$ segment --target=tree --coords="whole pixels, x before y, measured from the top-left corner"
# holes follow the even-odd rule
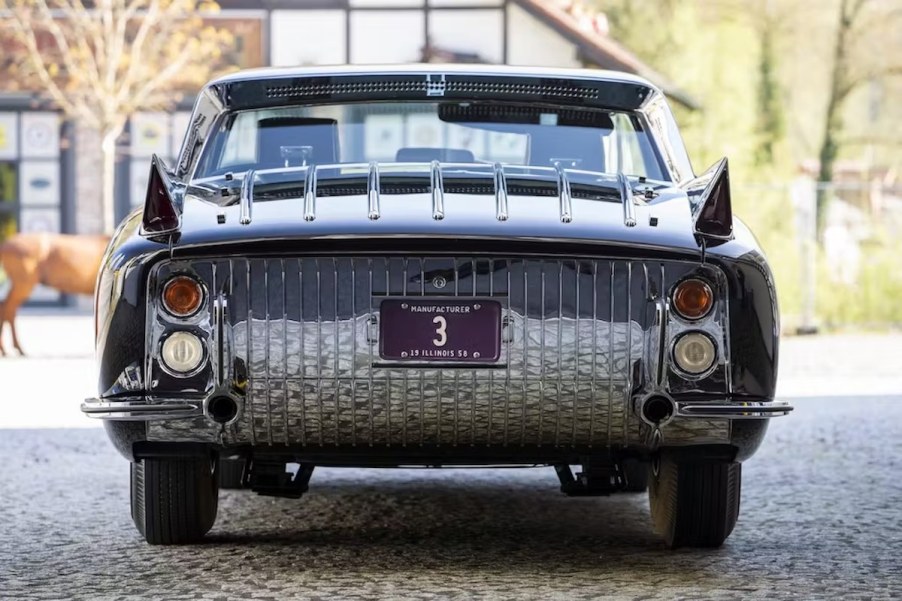
[[[823,136],[818,155],[819,161],[819,181],[823,183],[832,182],[834,173],[834,165],[840,149],[840,141],[843,130],[842,109],[847,98],[863,84],[891,76],[902,75],[902,60],[894,53],[884,48],[876,52],[865,43],[868,39],[873,40],[875,32],[884,29],[893,32],[902,12],[898,8],[882,9],[880,3],[874,3],[875,10],[870,14],[864,9],[872,0],[841,0],[838,13],[838,21],[834,40],[832,61],[824,120]],[[821,187],[817,196],[817,224],[818,238],[822,235],[830,196],[829,191]]]
[[[781,26],[787,22],[785,4],[782,11],[778,11],[773,0],[758,0],[744,6],[744,12],[753,23],[760,46],[758,60],[756,133],[758,138],[755,153],[755,161],[757,166],[768,166],[774,164],[776,149],[785,138],[784,95],[778,72],[779,40],[785,32]]]
[[[198,86],[209,77],[224,49],[231,41],[230,33],[204,24],[199,14],[215,12],[219,6],[206,0],[99,0],[86,6],[81,0],[0,0],[0,10],[6,11],[7,34],[17,42],[24,56],[18,76],[28,79],[69,117],[97,132],[101,141],[102,163],[102,206],[104,230],[110,234],[114,228],[114,173],[116,144],[129,118],[136,112],[170,107],[179,97],[178,90]]]

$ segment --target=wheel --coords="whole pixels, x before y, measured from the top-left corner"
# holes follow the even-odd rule
[[[131,509],[133,520],[138,530],[150,544],[183,544],[199,541],[212,527],[216,517],[218,501],[218,473],[215,460],[207,459],[146,459],[131,464]]]
[[[221,457],[219,461],[219,485],[221,489],[240,489],[245,488],[243,480],[247,462],[245,458],[238,456],[232,456],[230,457]]]
[[[649,471],[648,464],[632,459],[622,461],[620,467],[626,483],[622,490],[626,492],[646,492],[648,485],[648,473]]]
[[[684,546],[697,547],[719,547],[733,530],[738,517],[740,501],[741,463],[712,460],[677,461],[665,453],[653,463],[652,473],[649,484],[649,494],[651,514],[655,529],[671,549]]]

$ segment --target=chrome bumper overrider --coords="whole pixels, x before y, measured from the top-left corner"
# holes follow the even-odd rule
[[[81,406],[81,411],[90,417],[111,420],[145,421],[158,420],[164,420],[199,417],[203,415],[203,400],[163,399],[146,399],[142,397],[135,397],[126,400],[106,401],[95,398],[86,399]]]
[[[687,418],[723,418],[732,420],[743,419],[764,419],[788,415],[795,408],[788,403],[780,401],[772,402],[736,402],[720,403],[678,402],[676,416]]]

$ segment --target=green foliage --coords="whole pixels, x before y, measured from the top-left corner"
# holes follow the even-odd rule
[[[853,284],[837,283],[830,264],[821,257],[818,273],[817,314],[828,327],[852,324],[873,328],[882,328],[889,324],[902,324],[902,271],[899,267],[899,259],[902,255],[902,242],[882,238],[863,248],[858,281]]]
[[[816,4],[762,0],[595,0],[595,5],[607,15],[613,36],[680,88],[702,102],[702,110],[692,111],[678,105],[673,107],[697,173],[724,155],[730,158],[734,211],[760,239],[774,271],[780,306],[788,328],[798,325],[803,303],[802,246],[796,232],[790,186],[802,161],[817,156],[823,133],[823,119],[839,0]],[[902,323],[902,271],[896,262],[902,254],[902,245],[882,238],[866,250],[859,281],[853,286],[835,285],[829,266],[821,257],[816,298],[817,319],[831,324]],[[897,103],[881,101],[887,115]],[[860,115],[846,123],[862,124]],[[832,145],[834,159],[839,146]],[[843,117],[837,110],[834,120]]]
[[[757,122],[758,144],[756,151],[756,165],[760,166],[773,164],[775,157],[775,147],[779,145],[783,139],[785,133],[783,107],[780,86],[776,69],[776,58],[774,46],[774,30],[766,27],[761,33],[760,57],[759,57]]]

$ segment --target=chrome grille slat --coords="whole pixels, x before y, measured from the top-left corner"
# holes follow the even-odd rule
[[[633,388],[632,375],[632,328],[627,328],[627,360],[625,365],[626,391],[626,396],[628,399]],[[632,323],[632,262],[626,263],[627,273],[627,283],[624,294],[624,299],[627,309],[627,323]],[[625,444],[629,445],[629,432],[630,410],[623,413],[624,420],[623,429],[623,436]]]
[[[424,444],[425,440],[426,406],[425,381],[425,370],[420,369],[419,372],[419,417],[418,422],[420,426],[420,445]],[[420,295],[425,297],[425,274],[424,259],[418,259],[419,269]]]
[[[249,260],[245,260],[246,270],[246,278],[247,318],[246,325],[247,333],[246,344],[247,370],[248,374],[247,383],[247,398],[246,405],[248,408],[250,420],[251,443],[256,445],[256,421],[254,418],[254,407],[253,364],[252,343],[253,337],[251,329],[253,322],[251,298],[251,264]]]
[[[506,269],[507,309],[506,314],[510,331],[510,341],[508,348],[512,347],[514,340],[514,333],[513,316],[511,306],[511,260],[505,260]],[[510,399],[510,394],[503,394],[504,404],[504,422],[502,438],[505,447],[508,443]],[[511,379],[511,362],[510,357],[507,362],[505,383],[507,390],[510,390],[512,382]]]
[[[557,379],[558,383],[557,390],[557,395],[558,401],[556,404],[555,445],[560,445],[561,413],[562,406],[566,401],[563,392],[563,353],[558,352],[557,357],[558,365],[557,369],[558,373]],[[563,262],[558,262],[558,322],[557,349],[563,349]],[[575,339],[578,345],[578,335]],[[578,319],[578,311],[576,315]]]
[[[324,405],[321,387],[323,382],[322,373],[322,359],[323,355],[322,350],[322,296],[320,259],[316,259],[315,264],[316,286],[316,301],[317,313],[316,317],[317,331],[316,378],[315,383],[320,401],[316,404],[318,409],[319,417],[318,426],[319,442],[321,445],[325,443],[324,436]]]
[[[495,404],[495,400],[494,371],[489,371],[489,389],[487,413],[487,441],[493,442],[493,408]],[[488,272],[489,276],[489,297],[495,298],[494,279],[494,260],[490,259]],[[475,411],[471,413],[475,416]],[[502,324],[504,318],[502,316]]]
[[[334,332],[334,369],[335,377],[339,378],[341,372],[339,363],[340,355],[338,310],[339,284],[338,270],[334,256],[331,261],[332,263],[334,289],[333,293],[335,324],[333,328]],[[340,439],[340,401],[339,397],[340,391],[340,386],[335,386],[334,396],[335,404],[335,413],[336,419],[333,420],[335,429],[335,443]],[[378,188],[378,171],[375,171],[376,188]]]
[[[288,406],[289,402],[288,389],[288,347],[287,340],[288,320],[287,285],[284,259],[279,259],[280,271],[280,281],[282,293],[282,360],[283,358],[282,369],[283,413],[284,425],[284,444],[289,444],[291,439],[289,429],[289,417]]]
[[[226,444],[377,445],[623,445],[640,440],[640,423],[628,411],[630,390],[642,388],[648,370],[638,364],[653,354],[651,335],[658,331],[643,308],[650,283],[633,277],[633,269],[661,271],[661,287],[692,267],[675,262],[644,263],[620,259],[530,258],[337,256],[302,258],[262,258],[207,261],[204,270],[233,299],[225,328],[229,329],[231,361],[247,365],[245,413],[224,435]],[[381,299],[390,296],[429,297],[430,296],[492,297],[501,303],[506,333],[498,369],[388,366],[380,362],[377,343],[369,341],[370,319],[377,316]],[[433,276],[443,273],[448,282],[444,290],[432,283]]]
[[[270,314],[269,273],[268,264],[264,263],[263,277],[264,283],[264,312],[265,326],[264,331],[266,340],[265,347],[265,364],[267,367],[271,364],[270,359],[271,337],[268,335],[270,331]],[[270,418],[266,420],[266,425],[268,444],[273,446],[273,440],[272,425],[273,427],[271,397],[270,393],[266,395],[267,416]]]
[[[367,370],[368,376],[368,384],[367,388],[368,402],[368,413],[370,438],[372,441],[375,437],[374,397],[373,390],[374,386],[373,373],[373,369]],[[370,299],[370,310],[373,315],[375,311],[373,304],[375,297],[375,293],[373,285],[373,276],[374,272],[372,258],[368,262],[368,295]],[[372,365],[374,361],[373,349],[374,343],[368,340],[368,354],[369,364]]]
[[[300,402],[303,409],[300,413],[299,420],[300,433],[299,440],[302,445],[307,444],[307,436],[306,429],[307,425],[306,414],[306,399],[305,388],[303,382],[306,372],[305,358],[302,354],[299,358],[299,380]],[[300,349],[306,349],[305,327],[305,323],[303,319],[303,293],[304,271],[302,267],[302,259],[298,258],[297,261],[299,281],[298,282],[298,296],[299,314],[298,321],[299,325]]]
[[[539,391],[538,426],[539,438],[542,438],[543,428],[543,421],[545,410],[545,393],[546,373],[545,348],[546,348],[546,324],[544,320],[546,307],[545,301],[546,297],[546,286],[545,263],[543,259],[539,264],[541,273],[540,274],[541,287],[540,290],[540,314],[541,318],[540,329],[540,341],[539,350],[540,372],[538,382]]]
[[[580,373],[578,357],[580,356],[581,349],[580,344],[580,329],[579,325],[580,313],[580,272],[581,266],[579,261],[574,261],[575,269],[575,307],[576,321],[574,329],[574,336],[576,344],[574,360],[575,388],[577,397],[579,395],[580,385],[579,377]],[[571,443],[576,440],[576,426],[578,421],[577,408],[574,397],[572,409],[571,426],[570,439]],[[563,300],[563,294],[560,299]]]
[[[357,364],[357,338],[359,333],[357,328],[356,287],[356,258],[350,258],[351,272],[351,305],[352,325],[351,342],[352,340],[351,359],[352,362],[351,367],[352,378],[351,383],[351,398],[356,400]],[[356,404],[352,407],[351,418],[351,443],[353,447],[357,444],[357,409]],[[369,328],[368,324],[364,321],[364,327]]]

